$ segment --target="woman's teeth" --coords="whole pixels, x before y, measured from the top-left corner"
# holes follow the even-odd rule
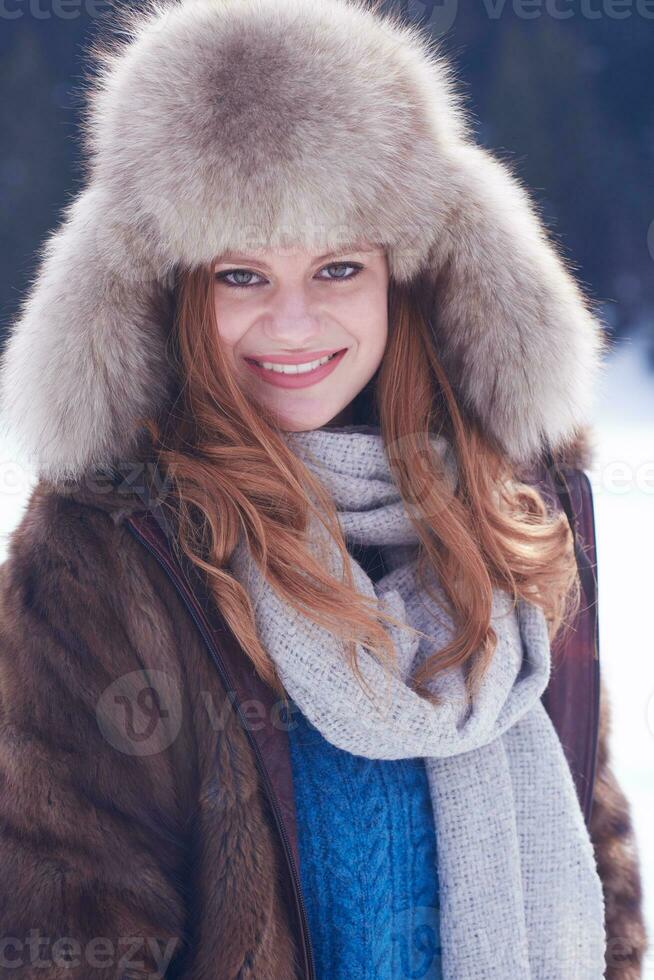
[[[334,357],[338,352],[313,361],[300,364],[282,364],[267,362],[254,362],[259,366],[277,373],[288,374],[297,374],[306,373],[315,370],[320,366],[326,363]]]

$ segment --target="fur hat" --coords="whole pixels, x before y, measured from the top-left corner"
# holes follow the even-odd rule
[[[143,417],[158,414],[170,392],[171,371],[156,300],[171,287],[175,268],[208,263],[224,249],[278,248],[298,244],[324,251],[362,240],[386,245],[391,276],[403,284],[420,278],[427,287],[434,342],[463,405],[517,463],[567,444],[587,422],[593,385],[606,345],[599,322],[546,232],[531,199],[506,164],[475,143],[450,64],[425,29],[380,12],[360,0],[150,0],[146,7],[122,15],[115,36],[94,43],[82,129],[86,170],[84,187],[65,209],[60,225],[41,246],[38,271],[11,331],[0,365],[0,411],[12,437],[41,475],[52,480],[74,477],[130,455]]]

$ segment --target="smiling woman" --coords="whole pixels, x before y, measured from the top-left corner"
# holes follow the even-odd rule
[[[139,974],[176,980],[488,980],[597,980],[604,972],[607,940],[640,939],[632,895],[616,886],[616,865],[631,865],[621,840],[596,851],[590,804],[601,832],[620,812],[604,755],[594,780],[599,727],[595,635],[576,630],[573,661],[553,671],[555,645],[583,615],[571,493],[553,507],[545,465],[584,464],[588,405],[604,347],[601,328],[510,168],[476,143],[449,65],[425,35],[362,0],[158,0],[121,11],[115,37],[96,47],[85,124],[89,180],[42,251],[42,265],[3,354],[0,410],[40,477],[0,577],[0,941],[26,980],[34,930],[51,942],[49,976],[86,980]],[[137,962],[107,962],[129,936]],[[301,711],[300,725],[288,724],[288,706]],[[588,587],[590,558],[579,564]]]

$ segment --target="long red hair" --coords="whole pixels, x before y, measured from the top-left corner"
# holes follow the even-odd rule
[[[342,639],[347,660],[362,682],[356,659],[357,642],[386,664],[394,664],[394,646],[384,624],[395,621],[354,590],[347,559],[348,553],[332,500],[312,473],[289,448],[265,407],[244,394],[234,377],[216,320],[211,269],[203,267],[178,273],[167,350],[175,365],[180,386],[164,417],[145,422],[170,489],[164,502],[175,514],[177,546],[204,575],[220,612],[263,679],[284,698],[285,692],[273,662],[258,639],[249,596],[228,570],[228,561],[242,528],[251,553],[273,588],[291,605]],[[425,566],[435,567],[456,630],[450,643],[434,651],[410,681],[417,692],[437,704],[440,699],[424,688],[426,680],[455,665],[464,668],[468,692],[472,696],[492,657],[497,637],[490,623],[493,588],[504,589],[516,603],[520,596],[543,607],[551,639],[569,621],[579,602],[580,591],[570,529],[564,515],[550,512],[538,490],[520,481],[506,457],[462,411],[440,362],[419,289],[400,286],[391,279],[388,294],[389,331],[386,350],[378,371],[354,401],[355,420],[378,423],[396,481],[420,540],[418,572],[421,582]],[[325,565],[308,548],[304,537],[311,509],[334,537],[342,555],[343,580],[328,575]],[[453,447],[459,477],[455,493],[428,439],[432,433],[444,434]]]

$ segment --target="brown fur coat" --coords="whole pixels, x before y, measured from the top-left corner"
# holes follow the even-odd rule
[[[197,631],[165,573],[125,528],[124,519],[140,501],[110,489],[78,485],[65,493],[42,481],[34,491],[0,572],[0,882],[0,934],[7,977],[67,980],[163,976],[199,980],[286,980],[294,978],[294,940],[278,879],[280,855],[249,743],[235,716]],[[608,980],[640,978],[644,944],[639,875],[628,805],[608,765],[608,701],[603,689],[599,756],[591,831],[606,895]]]

